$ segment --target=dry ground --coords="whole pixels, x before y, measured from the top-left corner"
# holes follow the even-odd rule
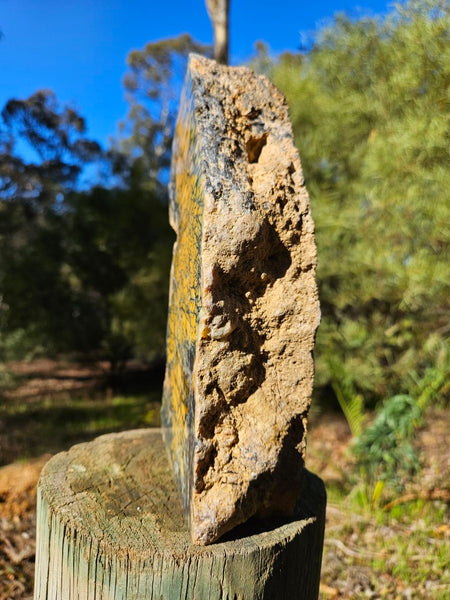
[[[422,455],[424,467],[420,483],[412,484],[407,495],[388,513],[365,506],[359,507],[348,493],[354,484],[349,476],[353,469],[351,454],[347,451],[352,440],[345,421],[339,414],[312,415],[310,428],[307,467],[324,479],[329,495],[321,590],[321,599],[391,598],[397,600],[450,598],[449,550],[450,532],[446,509],[450,496],[448,485],[450,469],[448,448],[450,425],[450,412],[441,409],[430,413],[426,425],[419,433],[417,443]],[[34,574],[36,485],[40,471],[50,455],[45,454],[25,461],[16,461],[0,468],[0,600],[31,600]],[[23,378],[20,387],[8,397],[8,401],[29,403],[50,390],[81,390],[97,386],[103,368],[83,368],[46,361],[28,366],[18,365],[17,370]],[[9,434],[17,441],[12,432],[3,430],[0,423],[0,448],[7,451]],[[17,443],[11,456],[17,455]]]

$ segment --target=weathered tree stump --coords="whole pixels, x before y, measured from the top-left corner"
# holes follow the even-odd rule
[[[105,435],[92,442],[78,445],[52,458],[43,470],[38,489],[38,526],[35,600],[150,600],[287,599],[316,600],[318,595],[324,526],[325,496],[323,483],[305,470],[304,492],[292,518],[288,520],[251,520],[231,533],[220,543],[208,546],[192,545],[188,528],[183,519],[177,488],[167,458],[160,430],[138,430],[124,433]]]

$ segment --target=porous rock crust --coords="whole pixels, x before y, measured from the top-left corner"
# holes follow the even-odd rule
[[[316,278],[316,250],[313,225],[298,153],[293,143],[292,130],[284,97],[265,77],[258,76],[248,69],[224,67],[202,57],[191,56],[189,66],[199,147],[203,158],[202,172],[204,200],[201,251],[201,307],[198,319],[197,345],[191,383],[194,397],[193,473],[190,503],[190,522],[193,541],[202,544],[210,543],[250,517],[291,513],[301,491],[307,417],[313,385],[313,347],[320,316]]]

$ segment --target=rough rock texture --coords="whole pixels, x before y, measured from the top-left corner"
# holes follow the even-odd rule
[[[320,315],[315,277],[316,253],[313,224],[298,154],[295,149],[285,99],[269,81],[245,68],[222,67],[206,59],[191,55],[177,126],[172,168],[170,217],[177,235],[172,268],[167,350],[168,356],[163,403],[165,436],[194,543],[208,544],[253,515],[290,514],[301,492],[307,414],[313,383],[313,346]]]

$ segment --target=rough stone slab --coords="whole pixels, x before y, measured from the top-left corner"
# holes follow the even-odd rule
[[[325,515],[324,484],[317,477],[306,473],[307,492],[296,507],[294,517],[286,521],[270,520],[263,523],[250,522],[225,541],[206,547],[192,545],[191,537],[182,514],[178,491],[167,458],[160,429],[132,431],[102,436],[91,442],[78,445],[53,457],[43,469],[38,488],[35,600],[214,600],[277,600],[281,598],[298,598],[302,600],[316,600],[318,596]]]
[[[194,542],[207,545],[253,515],[290,514],[301,492],[307,418],[313,383],[313,345],[320,314],[315,276],[316,248],[308,198],[284,98],[269,81],[245,68],[223,67],[201,57],[191,56],[177,123],[172,165],[170,219],[177,235],[172,266],[167,349],[167,366],[163,397],[164,434]]]

